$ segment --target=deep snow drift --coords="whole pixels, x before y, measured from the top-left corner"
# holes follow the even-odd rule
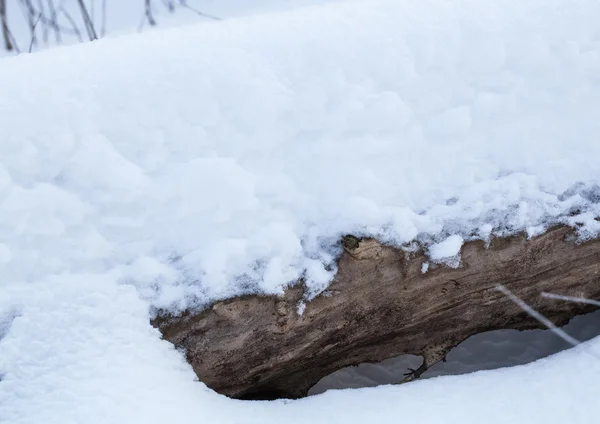
[[[578,225],[584,238],[598,235],[600,207],[600,142],[600,3],[594,0],[392,1],[377,0],[349,2],[115,39],[2,60],[0,72],[0,307],[4,337],[0,342],[0,418],[12,423],[118,422],[213,421],[357,422],[410,420],[443,422],[590,422],[597,392],[598,362],[582,353],[598,345],[596,340],[576,351],[517,370],[489,373],[358,393],[337,393],[302,402],[246,405],[217,397],[194,380],[192,371],[148,324],[148,306],[182,308],[245,292],[277,293],[304,275],[313,294],[322,291],[333,274],[339,236],[346,233],[373,235],[397,245],[417,240],[433,247],[433,259],[448,260],[458,241],[525,230],[534,235],[555,221]]]
[[[0,158],[0,225],[2,280],[34,282],[47,275],[118,270],[121,281],[130,282],[157,306],[186,305],[185,299],[200,303],[248,291],[278,292],[304,274],[314,294],[323,289],[335,271],[334,263],[339,235],[346,233],[370,234],[401,245],[419,238],[426,243],[457,234],[466,239],[526,229],[532,233],[556,219],[586,222],[586,230],[595,235],[600,224],[592,219],[600,210],[599,170],[600,96],[597,16],[600,6],[592,1],[514,2],[348,2],[293,12],[145,34],[3,60],[0,72],[2,151]],[[577,209],[579,217],[563,218]]]

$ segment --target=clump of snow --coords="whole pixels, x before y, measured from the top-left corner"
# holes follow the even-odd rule
[[[460,250],[465,241],[460,235],[452,235],[444,240],[429,247],[429,256],[432,261],[438,263],[443,263],[453,268],[457,268],[460,264]]]
[[[302,301],[298,303],[297,308],[297,314],[301,316],[304,312],[306,307],[306,303],[303,301]]]
[[[427,262],[426,262],[422,264],[421,269],[421,273],[427,273],[428,269],[429,271],[430,264]]]

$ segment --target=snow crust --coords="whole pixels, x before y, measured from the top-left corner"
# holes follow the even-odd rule
[[[430,247],[454,235],[465,240],[526,231],[533,236],[557,221],[579,227],[583,238],[596,236],[600,228],[600,167],[596,166],[600,155],[600,2],[593,0],[421,0],[372,0],[341,3],[307,9],[113,39],[0,61],[0,416],[0,423],[316,422],[383,422],[506,423],[590,423],[596,416],[599,361],[588,352],[599,348],[597,339],[577,349],[522,368],[427,381],[406,386],[334,393],[296,402],[244,403],[224,399],[197,382],[183,358],[148,325],[149,306],[179,309],[246,292],[277,293],[303,275],[313,296],[325,288],[334,271],[341,234],[371,235],[400,246],[416,241]]]

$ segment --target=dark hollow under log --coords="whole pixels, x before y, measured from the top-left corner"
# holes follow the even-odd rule
[[[246,296],[219,302],[201,313],[159,317],[153,321],[165,338],[186,351],[187,358],[201,381],[216,391],[231,397],[249,399],[296,398],[306,396],[309,389],[323,377],[341,368],[366,362],[376,362],[404,354],[422,355],[427,367],[442,359],[454,347],[472,335],[496,329],[537,329],[541,325],[495,288],[502,284],[558,325],[564,325],[574,316],[591,310],[582,304],[544,298],[539,293],[546,291],[565,295],[600,299],[600,240],[576,244],[571,228],[559,227],[529,241],[523,236],[493,239],[487,248],[483,241],[467,242],[461,250],[462,264],[458,269],[438,266],[423,274],[420,269],[427,258],[423,253],[410,254],[370,239],[344,238],[344,252],[339,260],[339,271],[327,292],[308,303],[302,315],[298,315],[297,306],[303,296],[303,288],[300,284],[287,290],[283,296]]]

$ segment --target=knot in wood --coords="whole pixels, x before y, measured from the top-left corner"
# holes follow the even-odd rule
[[[352,235],[347,235],[343,237],[341,242],[343,247],[347,250],[353,250],[359,247],[360,241],[360,239]]]
[[[383,245],[375,239],[359,239],[353,236],[347,236],[343,239],[342,244],[346,252],[352,257],[357,260],[372,259],[377,259],[381,257],[384,249]]]
[[[282,300],[276,303],[276,312],[280,317],[283,316],[287,316],[288,312],[288,303],[284,300]]]

